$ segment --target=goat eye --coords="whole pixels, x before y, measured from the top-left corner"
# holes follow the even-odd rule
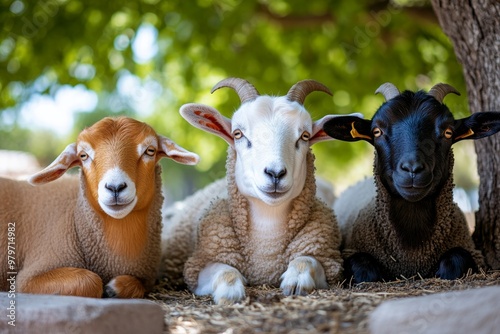
[[[87,160],[89,156],[88,155],[87,153],[82,151],[83,152],[80,152],[79,156],[81,161],[83,161]]]
[[[150,146],[146,149],[145,154],[149,156],[154,156],[156,152],[156,148],[152,147],[154,146]]]
[[[372,132],[375,138],[377,138],[381,136],[382,134],[382,130],[379,128],[374,128]]]
[[[444,134],[445,138],[449,139],[452,138],[453,134],[453,131],[449,128],[447,128],[444,132]]]
[[[301,136],[301,139],[304,141],[309,141],[310,137],[311,136],[309,132],[305,131],[304,131]]]
[[[235,130],[233,133],[233,137],[236,139],[238,139],[242,138],[243,134],[241,130]]]

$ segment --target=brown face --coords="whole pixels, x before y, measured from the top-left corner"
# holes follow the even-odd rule
[[[120,118],[114,119],[106,118],[80,133],[77,142],[77,155],[81,162],[83,173],[87,183],[88,195],[89,200],[96,211],[105,213],[113,218],[120,219],[126,216],[133,210],[140,210],[146,208],[151,201],[154,194],[155,184],[155,166],[160,157],[159,150],[160,144],[156,132],[147,124],[128,118]]]
[[[81,132],[76,143],[69,144],[59,156],[46,168],[30,177],[29,182],[33,185],[39,185],[56,180],[72,167],[81,166],[86,183],[87,192],[86,197],[94,209],[101,214],[106,214],[116,219],[124,218],[133,210],[140,210],[147,209],[155,194],[155,165],[162,157],[168,157],[179,163],[191,165],[198,163],[199,159],[197,155],[182,148],[169,139],[156,133],[149,125],[127,117],[105,118]]]

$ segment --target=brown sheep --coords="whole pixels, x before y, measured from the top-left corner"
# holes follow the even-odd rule
[[[161,168],[157,162],[165,156],[183,164],[196,164],[199,158],[196,154],[186,151],[167,138],[157,134],[149,125],[126,117],[105,118],[80,133],[76,142],[69,145],[48,167],[31,177],[28,182],[0,179],[0,249],[9,251],[11,257],[1,256],[0,290],[7,291],[10,286],[7,278],[15,277],[17,292],[86,296],[95,297],[142,298],[154,283],[160,261],[161,209],[163,198],[161,191]],[[72,168],[80,165],[80,177],[64,177],[55,181]]]

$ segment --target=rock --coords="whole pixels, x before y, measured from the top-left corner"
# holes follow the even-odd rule
[[[428,334],[437,333],[441,334],[452,333],[462,333],[487,334],[498,332],[500,325],[500,285],[469,290],[448,292],[425,296],[400,299],[385,302],[378,306],[371,314],[369,320],[369,327],[372,334],[388,334],[395,333],[400,334],[409,333],[413,334],[422,333]]]
[[[86,333],[96,334],[103,333],[107,334],[120,333],[162,333],[164,325],[164,313],[161,306],[151,301],[135,299],[98,299],[68,296],[40,295],[16,293],[14,298],[10,298],[8,293],[0,292],[0,307],[2,311],[0,319],[0,333]]]

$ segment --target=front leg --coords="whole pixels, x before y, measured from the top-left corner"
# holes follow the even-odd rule
[[[360,252],[361,253],[356,253],[349,257],[344,261],[344,275],[346,279],[346,284],[368,282],[372,282],[383,281],[386,275],[384,275],[384,270],[382,266],[371,254]]]
[[[472,269],[473,272],[477,272],[478,268],[471,254],[466,250],[460,247],[456,247],[449,250],[442,255],[439,262],[439,268],[436,273],[437,277],[450,280],[459,278],[467,273],[468,269]]]
[[[105,287],[103,297],[112,298],[143,298],[146,291],[143,285],[136,277],[129,275],[120,275],[112,279]]]
[[[197,295],[212,295],[213,298],[216,304],[231,304],[243,300],[245,297],[245,292],[244,285],[246,284],[246,280],[236,268],[222,263],[210,263],[201,271],[198,277],[198,285],[194,292]]]
[[[313,257],[309,256],[301,256],[296,258],[289,263],[288,268],[281,277],[281,287],[284,295],[305,295],[311,292],[315,289],[326,289],[328,286],[323,266]]]

